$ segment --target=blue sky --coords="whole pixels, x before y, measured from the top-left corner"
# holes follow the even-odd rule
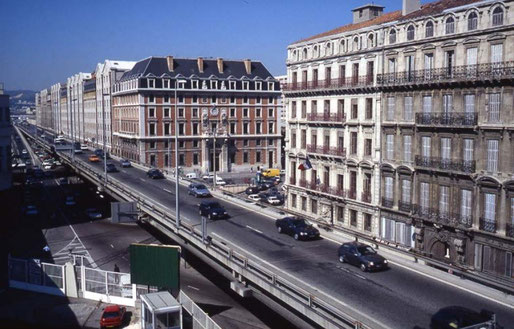
[[[171,0],[138,1],[90,0],[2,0],[0,6],[0,82],[4,82],[6,90],[21,89],[40,90],[65,79],[74,73],[93,71],[97,62],[107,59],[124,60],[138,60],[151,56],[172,55],[176,57],[219,57],[234,59],[248,58],[262,61],[274,75],[285,74],[286,46],[292,42],[351,22],[351,9],[369,2],[360,0]],[[401,0],[376,0],[375,3],[385,6],[387,12],[401,8]]]

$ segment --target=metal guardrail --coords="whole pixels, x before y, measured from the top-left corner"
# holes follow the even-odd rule
[[[227,266],[247,278],[251,276],[258,278],[262,282],[253,282],[270,292],[274,290],[288,296],[289,300],[288,304],[293,307],[301,305],[312,312],[310,319],[327,328],[371,328],[335,306],[339,301],[329,296],[320,297],[317,293],[308,291],[291,282],[293,280],[277,274],[252,257],[248,256],[250,253],[238,247],[212,238],[208,247],[202,242],[202,232],[193,225],[181,222],[179,229],[175,227],[174,213],[159,204],[152,202],[145,196],[122,183],[112,178],[105,182],[102,175],[96,172],[79,160],[72,161],[68,154],[58,153],[67,164],[80,170],[91,179],[125,199],[137,202],[139,209],[155,218],[162,226],[192,243],[198,248],[218,260],[222,265]],[[38,143],[48,150],[52,149],[37,139]],[[263,286],[265,281],[268,286]],[[327,298],[332,300],[327,302]],[[34,138],[25,131],[30,137]]]
[[[192,316],[193,320],[193,328],[212,329],[221,329],[221,327],[211,318],[189,297],[181,290],[178,296],[179,301],[184,309]]]

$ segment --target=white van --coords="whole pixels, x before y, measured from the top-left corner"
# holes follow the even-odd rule
[[[193,172],[194,173],[187,173],[186,176],[185,174],[186,178],[191,179],[197,179],[197,174]]]
[[[217,176],[216,177],[216,185],[222,185],[220,186],[226,185],[226,183],[221,177]]]

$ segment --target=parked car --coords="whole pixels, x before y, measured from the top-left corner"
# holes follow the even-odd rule
[[[130,161],[126,159],[122,159],[120,162],[120,164],[122,168],[126,168],[131,167],[131,163]]]
[[[260,190],[258,187],[254,186],[251,186],[249,187],[245,190],[245,192],[247,195],[256,194],[261,191]]]
[[[76,203],[73,196],[67,196],[65,200],[65,205],[68,206],[74,206]]]
[[[269,187],[269,186],[265,184],[260,183],[256,185],[256,188],[260,190],[258,191],[264,191],[268,189]]]
[[[88,158],[89,161],[92,162],[100,162],[100,158],[96,155],[90,155]]]
[[[276,196],[274,195],[270,195],[272,196],[268,196],[268,199],[267,197],[266,202],[272,205],[280,205],[283,201]]]
[[[103,157],[104,155],[104,153],[102,149],[95,149],[94,152],[95,155],[99,157]]]
[[[113,163],[107,163],[106,166],[106,171],[110,173],[118,172],[118,169],[116,167]]]
[[[479,313],[471,309],[459,306],[449,306],[441,309],[431,317],[430,328],[433,329],[443,329],[466,328],[470,327],[477,328],[488,328],[491,326],[484,324],[492,319],[493,313],[483,310]],[[476,326],[482,324],[482,326]]]
[[[261,197],[257,194],[252,194],[248,195],[248,198],[251,200],[256,202],[261,201]]]
[[[197,174],[193,172],[194,173],[187,173],[185,176],[186,178],[191,179],[195,179],[197,178]]]
[[[281,219],[277,219],[275,223],[279,233],[284,233],[293,236],[295,240],[316,239],[320,237],[319,231],[304,219],[295,217],[286,217]]]
[[[226,183],[221,177],[217,176],[216,177],[216,185],[222,185],[220,186],[226,185]]]
[[[92,220],[95,219],[101,219],[102,217],[102,213],[98,210],[95,208],[90,208],[86,209],[86,211],[87,216]]]
[[[68,183],[68,179],[64,177],[62,178],[60,178],[58,182],[60,185],[67,185]]]
[[[220,219],[228,217],[228,213],[227,212],[218,202],[214,201],[205,201],[199,204],[199,213],[201,216],[205,216],[209,219],[211,220],[216,219]]]
[[[104,329],[110,327],[118,327],[122,325],[124,316],[125,316],[126,309],[125,307],[121,307],[117,305],[111,305],[106,307],[105,307],[102,313],[100,320],[100,328]]]
[[[164,177],[163,173],[158,169],[154,168],[151,169],[146,172],[148,173],[146,173],[149,178],[156,179],[163,179]]]
[[[202,176],[202,179],[205,181],[210,181],[208,180],[212,181],[214,177],[214,174],[208,173],[210,174],[206,174]]]
[[[188,190],[188,194],[197,197],[207,197],[211,196],[210,192],[204,184],[194,183],[192,184],[190,184]]]
[[[386,269],[388,266],[388,262],[385,258],[381,256],[370,246],[357,242],[350,242],[348,243],[343,243],[340,247],[338,251],[338,256],[341,263],[348,263],[359,267],[363,271],[368,271]]]
[[[81,144],[80,149],[83,150],[88,150],[88,146],[84,144]]]

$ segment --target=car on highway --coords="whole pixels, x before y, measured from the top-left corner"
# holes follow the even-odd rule
[[[65,205],[68,206],[74,206],[76,204],[75,200],[73,196],[67,196],[65,200]]]
[[[88,150],[88,146],[84,144],[81,144],[80,149],[83,150]]]
[[[43,161],[42,165],[43,169],[47,169],[46,170],[55,168],[55,164],[54,164],[53,160],[47,160]]]
[[[247,188],[246,187],[245,193],[248,195],[257,194],[261,191],[260,190],[258,187],[254,186],[251,186]]]
[[[27,154],[27,150],[25,149],[23,149],[22,152],[22,154]]]
[[[188,188],[188,194],[197,197],[207,197],[211,196],[210,192],[204,184],[194,183],[192,184],[190,184]]]
[[[216,185],[218,185],[223,186],[227,184],[221,177],[217,176],[216,177]]]
[[[282,204],[283,200],[279,199],[276,195],[271,195],[267,197],[266,202],[269,204],[274,205],[278,205]]]
[[[123,324],[123,320],[126,312],[126,307],[121,307],[117,305],[110,305],[104,308],[100,320],[100,329],[115,327],[119,327]]]
[[[106,171],[110,173],[118,172],[118,169],[116,167],[113,163],[107,163],[106,166]]]
[[[205,181],[210,181],[208,180],[212,181],[214,177],[214,174],[208,173],[210,174],[206,174],[202,176],[202,179]]]
[[[192,173],[188,173],[184,176],[186,176],[186,178],[191,179],[197,179],[197,174],[193,172]]]
[[[92,162],[100,162],[100,158],[97,155],[93,154],[95,155],[90,155],[88,158],[89,161]]]
[[[228,213],[218,202],[214,201],[203,201],[203,202],[199,204],[199,214],[206,217],[211,220],[227,218],[228,217]]]
[[[25,210],[25,214],[29,216],[33,216],[38,215],[38,210],[36,206],[34,205],[28,205]]]
[[[158,169],[154,168],[151,169],[146,172],[148,173],[146,173],[149,178],[154,179],[163,179],[164,177],[163,173]]]
[[[247,196],[249,197],[248,198],[253,201],[256,202],[257,202],[261,201],[261,197],[257,194],[251,194]]]
[[[61,185],[67,185],[68,183],[68,179],[65,177],[63,177],[59,179],[58,182]]]
[[[372,247],[365,244],[353,241],[355,242],[343,243],[338,250],[338,258],[341,263],[348,263],[352,265],[358,266],[362,271],[382,270],[388,268],[388,261],[382,256],[377,253]]]
[[[102,218],[102,214],[98,209],[94,208],[88,208],[87,210],[86,208],[86,213],[89,218],[89,219],[93,220],[96,219],[100,219]]]
[[[95,149],[94,152],[95,155],[99,157],[103,157],[104,155],[104,153],[102,149]]]
[[[131,167],[131,163],[130,161],[126,159],[122,159],[120,162],[121,167],[123,168],[127,168]]]
[[[466,328],[492,328],[487,322],[491,321],[493,317],[493,313],[483,310],[479,313],[471,309],[459,306],[448,306],[439,310],[431,317],[430,328],[433,329],[443,329]]]
[[[286,217],[279,219],[277,219],[275,223],[277,228],[278,233],[284,233],[293,236],[294,240],[298,240],[319,239],[320,235],[319,231],[303,218],[293,217]]]

